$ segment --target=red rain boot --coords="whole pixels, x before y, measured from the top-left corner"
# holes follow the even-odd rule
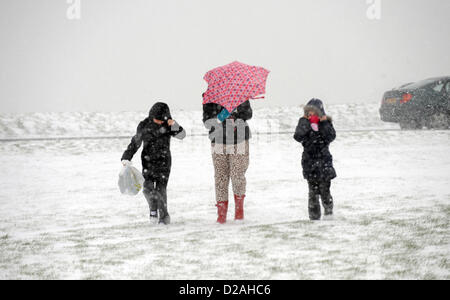
[[[245,195],[240,196],[236,195],[234,195],[235,201],[235,220],[243,220],[244,218],[244,201]]]
[[[225,202],[217,202],[216,207],[217,205],[218,211],[218,217],[217,222],[221,224],[227,223],[226,222],[228,207],[228,201],[223,201]]]

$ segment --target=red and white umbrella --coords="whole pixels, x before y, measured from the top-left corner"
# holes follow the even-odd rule
[[[262,67],[251,66],[236,61],[227,65],[213,69],[205,74],[204,79],[208,84],[208,88],[203,97],[203,104],[212,103],[220,104],[231,113],[242,103],[250,99],[259,99],[265,97],[257,97],[265,94],[266,81],[270,71],[269,71]]]

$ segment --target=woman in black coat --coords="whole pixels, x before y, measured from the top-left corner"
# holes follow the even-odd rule
[[[325,114],[322,101],[318,99],[312,99],[304,108],[304,116],[300,118],[294,135],[294,139],[303,145],[304,150],[302,158],[303,176],[308,181],[309,191],[309,216],[311,220],[319,220],[321,217],[321,209],[319,199],[320,196],[327,217],[333,214],[333,200],[330,191],[331,180],[337,176],[333,164],[333,159],[329,149],[329,145],[336,137],[336,133],[332,123],[332,119]]]
[[[150,221],[156,221],[159,212],[159,223],[170,224],[170,218],[167,208],[167,194],[166,190],[169,178],[171,167],[171,161],[170,142],[171,136],[182,140],[186,135],[185,130],[176,122],[172,119],[168,105],[164,103],[158,102],[151,109],[147,118],[138,124],[136,135],[132,138],[131,142],[122,156],[122,163],[125,164],[130,161],[143,143],[144,145],[141,156],[143,171],[143,175],[145,179],[144,187],[143,191],[150,208]]]

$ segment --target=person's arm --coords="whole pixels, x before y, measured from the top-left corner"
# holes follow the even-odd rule
[[[332,123],[332,121],[330,117],[328,117],[324,116],[326,117],[322,119],[320,123],[320,132],[323,139],[327,144],[329,144],[336,139],[336,132]]]
[[[296,129],[296,131],[294,135],[294,139],[302,144],[305,149],[312,149],[313,145],[318,145],[321,143],[323,143],[323,139],[319,131],[314,131],[311,126],[310,120],[305,117],[302,117],[299,121],[299,123]]]
[[[223,126],[223,124],[218,121],[217,116],[220,112],[222,108],[220,105],[212,103],[208,103],[203,105],[203,122],[205,127],[209,132],[209,139],[213,142],[215,141],[216,135],[220,138],[223,132],[222,130]]]
[[[311,127],[310,123],[308,119],[304,117],[301,117],[299,121],[295,131],[294,138],[297,142],[302,143],[303,143],[305,139],[311,135],[313,131]]]
[[[217,116],[220,112],[221,111],[219,107],[221,107],[218,105],[213,103],[203,104],[203,122],[205,125],[206,126],[207,121],[213,119],[217,118]]]
[[[141,122],[140,123],[137,128],[136,133],[132,138],[130,143],[125,151],[122,156],[121,161],[131,161],[135,153],[137,152],[141,145],[143,140],[142,135],[142,131],[146,124],[145,120]]]
[[[232,114],[232,118],[236,120],[239,119],[241,119],[245,121],[250,120],[252,117],[252,109],[250,103],[250,101],[248,100],[237,107],[236,112],[235,110]]]
[[[186,132],[181,125],[179,125],[176,121],[172,120],[169,120],[168,123],[171,129],[169,134],[173,137],[174,137],[181,140],[185,138],[186,136]]]

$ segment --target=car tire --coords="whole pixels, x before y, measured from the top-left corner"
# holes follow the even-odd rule
[[[422,125],[420,122],[413,120],[409,120],[407,121],[402,121],[399,123],[402,130],[417,130],[422,129]]]
[[[441,112],[439,112],[432,115],[431,116],[428,121],[428,126],[426,126],[430,129],[448,129],[449,125],[449,117],[445,114]]]

